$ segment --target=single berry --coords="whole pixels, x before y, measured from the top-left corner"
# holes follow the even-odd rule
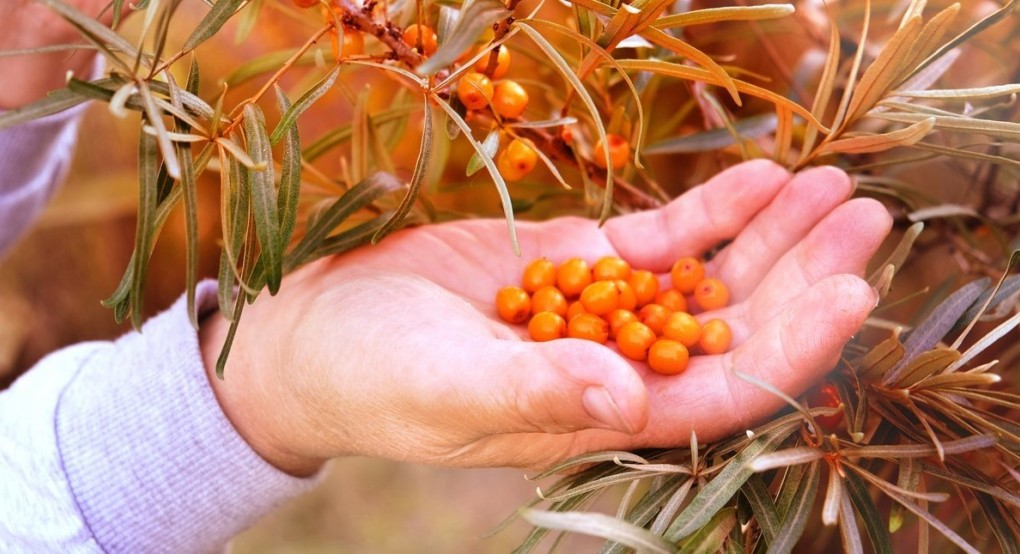
[[[580,297],[586,311],[593,314],[600,315],[605,315],[619,307],[620,291],[615,281],[596,281],[584,288]]]
[[[345,28],[343,32],[343,45],[341,49],[340,42],[339,33],[334,30],[331,33],[332,50],[335,58],[339,60],[352,56],[360,55],[364,53],[364,39],[362,34],[357,30]]]
[[[569,304],[566,318],[568,322],[576,316],[583,313],[588,313],[584,308],[583,304],[579,299]]]
[[[702,326],[701,335],[698,343],[701,350],[706,354],[712,355],[725,353],[729,348],[732,338],[732,332],[729,326],[725,321],[718,319],[713,319],[708,321]]]
[[[656,296],[654,303],[662,305],[673,311],[687,311],[688,307],[687,302],[683,295],[679,291],[672,289],[668,289],[659,292]]]
[[[548,341],[563,338],[567,336],[567,325],[563,317],[558,314],[551,312],[538,312],[531,319],[528,324],[528,329],[530,337],[534,340],[540,342]]]
[[[703,265],[697,258],[691,257],[685,257],[676,261],[672,267],[670,274],[673,286],[677,290],[684,294],[689,294],[693,293],[698,283],[704,279],[705,275],[705,270]]]
[[[586,286],[592,283],[592,276],[590,268],[587,262],[580,258],[572,258],[562,263],[557,270],[557,274],[556,281],[557,285],[567,298],[574,298],[579,296]]]
[[[834,384],[827,382],[813,389],[808,394],[806,400],[808,407],[814,407],[837,408],[842,404],[838,390]],[[835,432],[843,419],[843,412],[841,411],[831,415],[815,415],[814,419],[821,426],[823,431],[827,433]]]
[[[514,139],[508,145],[497,157],[497,168],[505,180],[512,181],[520,180],[532,171],[537,163],[537,155],[533,148],[525,140],[519,139]]]
[[[659,284],[658,279],[653,272],[645,270],[633,270],[628,282],[635,293],[638,307],[644,306],[649,303],[653,302],[659,290]]]
[[[702,331],[701,325],[691,314],[681,311],[679,312],[674,312],[666,321],[663,327],[662,334],[667,338],[680,342],[689,349],[697,345],[701,337]]]
[[[640,361],[645,360],[648,356],[650,347],[656,342],[656,333],[646,325],[638,321],[633,321],[623,326],[619,332],[616,339],[618,348],[623,355],[633,360]]]
[[[614,168],[622,168],[627,162],[630,155],[630,146],[627,140],[619,134],[608,134],[606,137],[609,148],[609,156],[612,161]],[[605,153],[603,147],[603,142],[599,139],[594,148],[593,157],[593,161],[595,165],[603,169],[607,168]]]
[[[680,373],[686,369],[689,358],[689,353],[686,347],[679,342],[668,339],[660,339],[651,346],[648,352],[648,363],[651,369],[658,373],[666,375],[674,375]]]
[[[521,85],[514,81],[510,80],[504,80],[499,82],[495,85],[494,94],[492,100],[492,108],[502,117],[508,119],[517,119],[523,114],[529,102],[529,97],[526,91]]]
[[[592,268],[593,279],[596,281],[617,280],[626,280],[630,277],[631,271],[631,267],[629,263],[617,257],[611,256],[605,256],[596,261]]]
[[[497,62],[493,71],[489,73],[488,68],[491,55],[491,51],[479,59],[475,64],[473,69],[477,72],[486,74],[493,79],[499,79],[506,74],[509,68],[511,59],[511,54],[509,50],[506,46],[498,46]]]
[[[484,108],[488,104],[494,93],[494,88],[489,78],[482,74],[473,72],[465,74],[459,81],[457,87],[457,95],[462,104],[469,110],[476,110]]]
[[[666,307],[654,303],[645,305],[639,310],[638,315],[639,319],[654,331],[657,335],[661,334],[666,321],[672,312]]]
[[[604,344],[608,341],[609,330],[608,323],[600,317],[596,315],[588,313],[582,313],[571,319],[568,324],[568,336],[572,338],[576,338],[588,340]]]
[[[726,306],[729,302],[729,293],[728,289],[720,280],[713,278],[706,278],[699,282],[694,291],[694,298],[698,305],[702,310],[709,311],[719,309]]]
[[[531,301],[526,291],[519,287],[513,286],[507,286],[502,288],[497,292],[496,299],[496,306],[499,316],[506,321],[510,323],[521,323],[527,320],[530,313]]]
[[[639,321],[637,316],[633,311],[618,308],[618,309],[611,311],[606,317],[608,323],[610,328],[610,338],[615,340],[621,328],[628,323]]]
[[[533,293],[540,288],[547,286],[555,286],[556,280],[556,266],[552,262],[545,258],[540,258],[532,261],[525,267],[522,277],[522,288],[529,293]]]
[[[430,26],[419,24],[412,24],[405,29],[402,36],[403,42],[412,48],[419,49],[419,53],[429,56],[435,53],[438,47],[438,38],[436,32]]]
[[[568,305],[566,300],[562,292],[554,286],[545,286],[534,292],[531,299],[531,309],[533,313],[546,312],[553,312],[563,317],[567,315]]]
[[[628,282],[622,279],[618,279],[613,281],[616,285],[619,291],[619,308],[633,311],[636,309],[637,303],[637,299],[636,294]]]

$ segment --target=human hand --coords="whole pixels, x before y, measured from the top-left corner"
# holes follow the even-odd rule
[[[750,374],[794,395],[802,392],[833,367],[845,342],[857,331],[878,298],[860,275],[890,228],[891,218],[879,203],[866,199],[848,200],[852,186],[846,174],[831,168],[811,169],[793,177],[771,162],[755,161],[729,169],[661,209],[613,218],[601,230],[594,221],[572,218],[518,225],[524,259],[510,255],[503,220],[473,220],[404,230],[371,247],[311,264],[290,276],[277,297],[261,296],[243,317],[223,381],[210,377],[225,413],[255,450],[277,467],[295,474],[311,473],[332,456],[362,455],[449,466],[543,466],[586,451],[686,444],[693,430],[705,442],[751,426],[780,407],[782,401],[733,375],[731,368]],[[492,304],[497,288],[517,281],[527,260],[544,256],[557,263],[575,255],[591,260],[610,254],[665,275],[675,258],[698,255],[729,238],[733,241],[706,265],[730,286],[731,306],[699,317],[722,317],[733,327],[733,348],[724,355],[693,357],[685,373],[665,378],[621,357],[611,348],[575,338],[539,343],[522,340],[523,330],[505,325],[496,315]],[[202,328],[207,367],[213,367],[227,325],[218,316]]]
[[[94,49],[86,49],[7,57],[0,57],[0,83],[5,83],[0,89],[0,109],[16,108],[41,98],[50,91],[63,86],[68,70],[80,75],[86,75],[95,55]],[[79,33],[58,15],[47,7],[32,0],[6,0],[0,4],[0,21],[4,22],[4,32],[0,34],[0,51],[31,49],[62,44],[81,42]],[[110,0],[67,0],[68,4],[91,16],[98,16],[108,4]],[[104,22],[109,23],[114,15],[108,9],[104,15]]]

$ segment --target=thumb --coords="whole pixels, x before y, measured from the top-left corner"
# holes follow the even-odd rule
[[[616,352],[600,344],[578,339],[563,339],[547,342],[498,341],[494,347],[504,352],[489,359],[498,359],[496,371],[488,374],[490,378],[489,387],[498,399],[495,417],[501,432],[524,432],[565,433],[594,428],[634,434],[645,428],[648,417],[648,399],[646,387],[634,368]]]

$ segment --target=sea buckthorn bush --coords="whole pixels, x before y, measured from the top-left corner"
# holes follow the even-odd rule
[[[896,221],[893,237],[866,275],[883,300],[822,383],[746,433],[704,444],[568,461],[569,476],[548,488],[541,508],[521,512],[537,528],[522,539],[521,552],[531,551],[550,530],[599,532],[613,553],[638,545],[651,551],[904,551],[1017,551],[1020,398],[1013,375],[1019,359],[1014,340],[1019,282],[1011,275],[1020,227],[1018,201],[1020,34],[1016,0],[864,2],[650,2],[566,1],[376,2],[292,0],[110,3],[144,13],[108,28],[57,0],[38,0],[71,21],[107,60],[102,76],[70,76],[66,87],[32,106],[0,115],[1,129],[89,100],[105,101],[139,144],[138,191],[138,225],[122,281],[104,302],[117,321],[142,322],[147,285],[180,278],[192,299],[199,275],[218,275],[220,310],[236,323],[256,295],[277,292],[284,274],[313,260],[379,241],[400,227],[478,216],[507,219],[507,267],[521,256],[513,222],[572,214],[603,221],[614,215],[656,208],[743,159],[769,158],[792,170],[833,163],[853,175],[856,195],[882,200]],[[582,339],[602,343],[656,378],[683,384],[709,359],[732,359],[744,343],[739,317],[745,297],[705,274],[702,259],[683,258],[662,274],[611,259],[534,260],[507,292],[492,290],[493,316],[529,341]],[[585,513],[587,495],[639,482],[608,521]],[[184,271],[150,271],[170,251]],[[695,254],[710,258],[726,247],[719,243]],[[118,164],[118,157],[99,150],[103,164]]]

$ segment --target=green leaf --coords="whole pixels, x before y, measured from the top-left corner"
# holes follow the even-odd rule
[[[843,482],[849,497],[860,516],[868,533],[872,547],[876,554],[893,554],[891,536],[872,499],[866,486],[857,475],[848,471]]]
[[[245,0],[218,0],[212,7],[199,24],[194,29],[182,48],[183,51],[189,51],[194,49],[217,33],[220,29],[235,13]]]
[[[930,117],[900,129],[883,134],[864,135],[835,140],[827,143],[816,150],[817,155],[821,155],[833,153],[850,154],[856,154],[880,152],[898,147],[910,146],[920,141],[934,129],[936,122],[935,117]]]
[[[290,242],[296,222],[300,193],[302,169],[301,162],[301,148],[299,132],[295,119],[291,124],[282,131],[281,135],[284,140],[285,149],[282,164],[277,208],[279,216],[280,234],[280,251],[285,252]],[[292,110],[289,101],[281,88],[277,85],[276,90],[278,103],[281,113],[286,114]],[[276,130],[281,130],[282,126],[278,125]]]
[[[1006,554],[1016,554],[1020,553],[1020,544],[1018,544],[1018,537],[1006,520],[1013,517],[1008,514],[1008,509],[1004,509],[990,496],[976,491],[974,494],[988,523],[994,533],[1003,553]]]
[[[678,14],[674,14],[658,18],[653,24],[654,28],[665,29],[723,22],[765,20],[785,17],[796,12],[793,4],[765,4],[757,6],[740,6],[700,9]]]
[[[198,330],[198,318],[195,306],[196,285],[198,269],[198,255],[199,251],[198,238],[198,204],[195,166],[190,146],[182,144],[177,144],[177,154],[181,164],[181,187],[183,191],[185,210],[186,276],[186,297],[189,319],[194,329]]]
[[[853,509],[850,497],[841,481],[840,486],[844,488],[840,496],[839,516],[839,520],[843,549],[846,554],[864,554],[863,542]]]
[[[718,150],[736,144],[737,138],[726,128],[717,128],[680,137],[666,139],[646,147],[644,151],[646,155],[704,152]],[[776,129],[777,121],[776,115],[771,113],[752,116],[733,123],[733,127],[741,139],[755,139],[767,135]]]
[[[139,179],[139,200],[136,227],[136,233],[133,257],[136,261],[130,294],[131,300],[131,324],[137,331],[142,326],[144,290],[149,258],[151,254],[155,230],[155,215],[157,204],[157,182],[160,163],[156,138],[143,133],[139,137],[138,165]]]
[[[809,517],[813,515],[814,500],[817,493],[820,472],[819,461],[814,461],[806,468],[805,477],[801,482],[794,502],[787,512],[783,514],[784,523],[776,533],[774,541],[770,544],[767,553],[772,554],[787,553],[791,552],[803,534]]]
[[[754,472],[750,463],[760,455],[772,452],[780,445],[789,433],[778,433],[774,435],[760,437],[748,444],[735,456],[726,465],[699,493],[673,523],[665,534],[667,540],[676,541],[690,535],[707,523],[711,517],[725,506]]]
[[[767,544],[771,544],[781,524],[778,512],[772,497],[767,488],[762,476],[758,474],[750,476],[742,488],[741,491],[749,503]]]
[[[65,110],[86,102],[88,98],[81,93],[67,88],[63,88],[52,92],[43,98],[20,108],[0,113],[0,130],[6,129]]]
[[[434,118],[428,96],[425,96],[425,108],[422,133],[418,157],[407,192],[391,218],[372,238],[372,242],[376,243],[399,225],[410,211],[418,197],[422,183],[427,173],[432,150],[433,136],[433,122]]]
[[[303,151],[303,158],[311,162],[317,159],[332,148],[350,139],[353,133],[353,126],[348,124],[328,132],[308,146]],[[379,125],[395,121],[421,108],[419,105],[407,105],[382,111],[372,116],[374,122]]]
[[[149,123],[155,130],[157,143],[165,165],[168,175],[175,180],[180,180],[180,166],[175,149],[165,127],[161,110],[157,106],[153,95],[146,82],[141,80],[137,82],[138,93],[142,100]]]
[[[419,66],[416,70],[420,75],[432,75],[456,61],[469,47],[473,46],[479,37],[494,24],[510,16],[511,12],[507,10],[504,4],[497,0],[473,0],[467,7],[462,9],[457,21],[435,53]]]
[[[718,511],[707,524],[682,542],[679,552],[683,554],[714,554],[720,551],[727,538],[737,524],[736,508],[725,508]]]
[[[486,156],[490,159],[494,158],[498,150],[500,133],[498,129],[493,129],[482,142],[482,151],[474,153],[467,164],[466,171],[466,176],[471,176],[481,169],[485,167],[485,165],[481,158],[482,154]]]
[[[672,554],[676,548],[660,537],[642,528],[605,514],[589,512],[557,512],[532,509],[523,509],[521,514],[524,519],[537,526],[574,532],[605,538],[641,551],[659,554]]]
[[[248,38],[251,32],[255,27],[262,9],[263,0],[250,0],[251,7],[243,13],[237,27],[235,38],[235,44],[239,45],[245,42]]]
[[[281,243],[278,193],[275,184],[272,150],[261,109],[252,104],[246,104],[244,110],[244,126],[247,143],[247,151],[252,160],[264,169],[251,171],[251,208],[265,270],[266,284],[271,294],[276,294],[281,283],[283,262],[283,247]]]
[[[297,119],[332,87],[338,77],[341,66],[337,66],[322,79],[306,92],[291,106],[286,110],[270,137],[272,144],[277,144],[292,127],[296,127]],[[278,91],[278,97],[284,93]]]
[[[387,211],[379,216],[323,240],[310,256],[309,259],[317,259],[327,256],[341,254],[359,246],[370,243],[372,238],[386,223],[393,215],[392,211]]]
[[[220,156],[221,196],[221,219],[223,242],[218,280],[219,290],[219,308],[224,317],[231,321],[236,320],[234,290],[234,282],[241,283],[242,277],[238,261],[242,253],[250,219],[250,179],[247,168],[233,156],[229,156],[221,150]]]
[[[61,0],[34,0],[48,7],[66,20],[81,32],[85,37],[93,42],[108,54],[110,60],[121,65],[126,68],[120,60],[109,51],[107,45],[130,57],[138,57],[138,51],[133,44],[110,28]],[[142,60],[147,64],[147,58]]]

